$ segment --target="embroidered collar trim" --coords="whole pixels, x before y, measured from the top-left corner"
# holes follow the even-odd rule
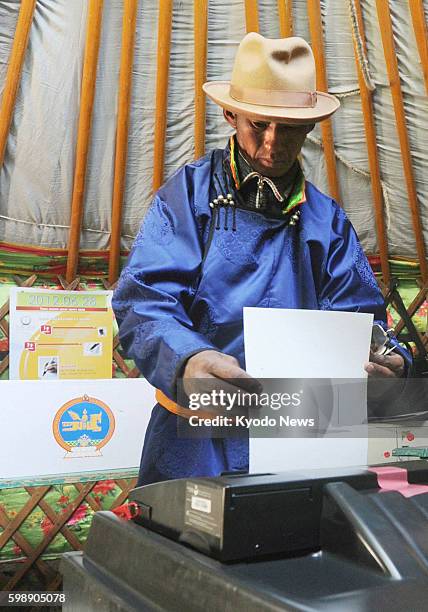
[[[236,162],[236,148],[234,136],[231,136],[229,145],[230,147],[230,169],[237,191],[249,180],[253,178],[258,178],[258,180],[268,184],[278,201],[285,202],[281,212],[284,215],[288,215],[292,210],[306,201],[305,184],[305,178],[300,165],[293,187],[287,199],[284,199],[278,191],[274,183],[267,177],[265,177],[256,172],[249,173],[241,183]]]

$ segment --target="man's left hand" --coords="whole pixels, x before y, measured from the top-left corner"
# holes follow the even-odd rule
[[[369,363],[365,364],[365,369],[367,372],[369,377],[376,378],[399,378],[403,376],[405,371],[405,364],[404,359],[400,354],[393,352],[387,355],[376,355],[370,351]]]

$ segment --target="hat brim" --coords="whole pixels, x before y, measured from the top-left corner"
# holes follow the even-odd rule
[[[244,114],[258,120],[267,120],[281,123],[300,124],[317,123],[331,116],[340,106],[339,100],[333,96],[327,93],[317,91],[317,104],[313,107],[282,107],[252,104],[238,101],[230,96],[230,81],[214,81],[203,84],[203,89],[207,96],[217,104],[224,108],[233,112]]]

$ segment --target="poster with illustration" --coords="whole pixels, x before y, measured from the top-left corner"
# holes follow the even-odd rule
[[[111,304],[112,291],[67,291],[17,287],[10,290],[10,368],[9,373],[10,379],[33,380],[87,379],[112,378],[113,315]]]

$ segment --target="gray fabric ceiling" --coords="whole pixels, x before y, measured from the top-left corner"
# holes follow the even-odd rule
[[[0,241],[62,249],[67,245],[88,0],[38,0],[4,163],[0,176]],[[342,202],[361,238],[366,252],[375,253],[377,248],[364,128],[352,42],[348,0],[322,0],[322,7],[325,31],[327,66],[330,92],[340,96],[342,107],[332,119]],[[122,0],[104,2],[103,24],[85,200],[85,209],[81,248],[86,249],[107,249],[109,242],[113,177],[118,78],[122,21]],[[123,248],[129,248],[151,198],[156,66],[156,43],[158,3],[141,0],[139,4],[133,80],[133,90],[123,228]],[[386,218],[390,254],[416,258],[416,253],[391,96],[374,0],[362,0],[368,49],[369,70],[375,85],[374,102],[382,180],[386,199]],[[194,157],[193,140],[194,59],[193,54],[193,0],[175,1],[174,9],[168,104],[165,177]],[[407,0],[394,0],[390,3],[418,198],[428,247],[428,102]],[[209,0],[208,79],[228,79],[238,43],[245,33],[244,0]],[[0,93],[3,88],[7,64],[20,2],[15,0],[0,1]],[[323,190],[329,192],[318,128],[304,148],[304,164],[307,177]],[[224,145],[230,131],[219,109],[207,101],[207,149]],[[260,32],[267,37],[279,37],[277,0],[259,0]],[[295,33],[309,39],[306,0],[293,0]]]

